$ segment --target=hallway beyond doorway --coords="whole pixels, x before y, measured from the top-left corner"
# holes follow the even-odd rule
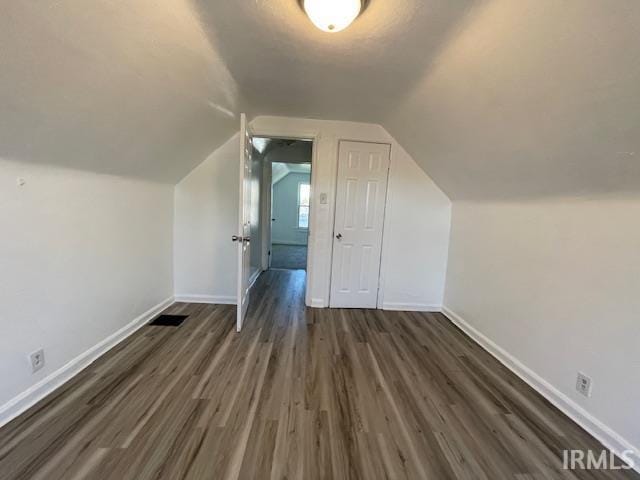
[[[296,245],[272,244],[272,253],[271,268],[284,269],[305,270],[307,265],[307,245]]]

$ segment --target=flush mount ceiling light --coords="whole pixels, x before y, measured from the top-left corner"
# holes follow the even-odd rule
[[[341,31],[350,25],[359,15],[366,5],[367,0],[302,0],[302,5],[304,10],[315,26],[324,31],[333,33]]]

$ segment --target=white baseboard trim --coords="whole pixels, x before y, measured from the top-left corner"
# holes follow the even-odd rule
[[[254,272],[249,279],[249,289],[252,288],[259,276],[263,273],[262,270],[259,269],[255,271]]]
[[[443,306],[442,313],[454,324],[466,333],[470,338],[504,365],[595,438],[602,443],[604,447],[612,451],[621,459],[624,451],[636,451],[634,469],[640,473],[640,449],[634,446],[622,436],[595,417],[571,399],[494,342],[476,329],[448,307]]]
[[[442,312],[442,305],[415,303],[384,302],[382,302],[382,310],[399,311],[405,311],[428,312]]]
[[[187,303],[217,304],[236,305],[237,301],[236,296],[222,295],[210,295],[188,294],[175,294],[174,298],[176,302]],[[249,279],[249,288],[251,288],[259,277],[263,272],[260,270],[256,270]]]
[[[405,311],[428,312],[442,312],[442,305],[436,305],[416,303],[405,303],[387,302],[383,302],[379,308],[391,311]],[[312,298],[311,301],[310,307],[315,308],[329,308],[324,299],[319,298]]]
[[[312,298],[310,307],[315,308],[326,308],[327,306],[325,303],[324,299],[318,298]]]
[[[176,302],[189,303],[217,304],[222,304],[237,305],[236,296],[216,295],[202,295],[180,294],[176,294],[174,298]]]
[[[111,335],[73,359],[66,364],[0,407],[0,426],[4,425],[25,411],[43,398],[50,394],[92,363],[101,356],[145,325],[155,316],[174,303],[174,298],[170,297],[145,312]]]

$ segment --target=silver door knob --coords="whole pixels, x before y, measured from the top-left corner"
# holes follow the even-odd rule
[[[342,239],[342,235],[343,234],[339,233],[336,235],[336,239],[340,240]]]
[[[235,242],[241,242],[243,241],[243,237],[235,235],[232,236],[232,241]]]
[[[243,242],[248,243],[250,242],[250,237],[243,237],[242,240]]]

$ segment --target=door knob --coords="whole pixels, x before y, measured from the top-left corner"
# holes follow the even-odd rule
[[[243,237],[242,240],[243,242],[248,243],[250,242],[250,237]]]
[[[232,237],[232,241],[235,242],[241,242],[243,241],[243,237],[241,236],[233,235]]]
[[[342,235],[343,234],[339,233],[336,235],[336,239],[340,240],[342,239]]]

